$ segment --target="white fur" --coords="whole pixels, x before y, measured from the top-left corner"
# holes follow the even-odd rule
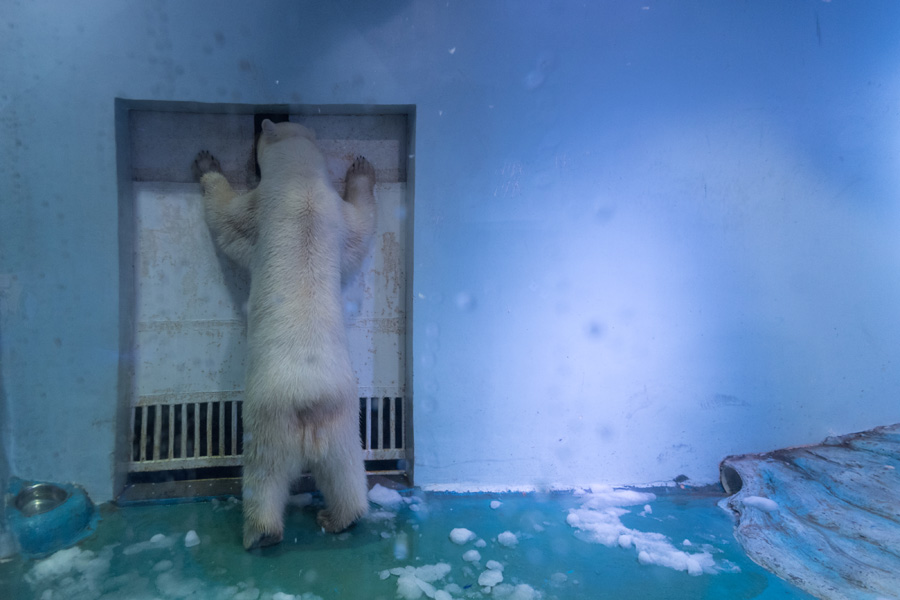
[[[244,410],[244,546],[248,548],[280,542],[283,534],[283,515],[291,482],[309,467],[326,501],[326,509],[319,513],[318,523],[328,531],[341,531],[367,512],[366,483],[358,425],[358,392],[349,354],[340,287],[359,267],[374,233],[374,169],[360,156],[347,173],[345,199],[341,198],[330,184],[324,161],[311,132],[299,124],[264,122],[257,149],[262,181],[255,190],[237,196],[220,172],[206,172],[202,177],[207,222],[221,250],[251,272],[248,324],[248,364]]]

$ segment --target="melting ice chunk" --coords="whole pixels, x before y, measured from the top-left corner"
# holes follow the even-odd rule
[[[440,591],[432,583],[444,578],[451,570],[450,564],[438,563],[433,565],[426,565],[417,568],[412,566],[400,567],[381,572],[380,576],[383,580],[392,575],[398,576],[397,587],[397,597],[407,600],[418,600],[423,594],[430,598],[451,597],[439,595]]]
[[[530,586],[526,584],[520,584],[515,586],[508,584],[501,584],[492,589],[492,595],[496,598],[504,600],[535,600],[541,596]]]
[[[385,508],[394,509],[398,508],[403,502],[402,496],[396,491],[385,487],[379,484],[375,484],[368,492],[368,500]]]
[[[487,569],[481,573],[478,579],[478,585],[484,587],[494,587],[503,581],[503,576],[501,571],[492,569]]]
[[[200,544],[200,540],[198,535],[195,530],[189,530],[185,536],[184,540],[184,544],[186,548],[190,548],[196,546]]]
[[[468,551],[463,554],[463,560],[469,562],[476,562],[480,560],[481,556],[478,550],[473,549]]]
[[[518,540],[516,535],[509,531],[506,531],[500,534],[499,533],[497,540],[500,545],[507,547],[514,547],[518,544]]]
[[[460,545],[466,544],[477,536],[471,530],[464,528],[454,528],[450,533],[450,538],[453,543]]]

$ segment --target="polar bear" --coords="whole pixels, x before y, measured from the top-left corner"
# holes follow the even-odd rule
[[[243,545],[247,549],[279,543],[283,536],[283,517],[291,483],[309,468],[325,500],[326,508],[318,513],[317,522],[325,530],[337,533],[368,512],[367,487],[359,430],[359,409],[357,384],[351,364],[341,296],[342,283],[353,277],[367,252],[375,227],[374,169],[366,159],[358,156],[347,172],[344,199],[333,189],[313,132],[297,123],[274,123],[264,119],[256,151],[261,177],[258,187],[238,196],[223,176],[217,160],[206,151],[199,153],[193,165],[203,189],[206,221],[220,249],[235,262],[249,269],[248,346],[244,410]]]

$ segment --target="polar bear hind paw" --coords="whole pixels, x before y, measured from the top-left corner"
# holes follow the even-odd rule
[[[243,538],[244,549],[249,550],[277,544],[281,542],[283,538],[283,531],[273,532],[245,530]]]
[[[345,530],[355,523],[356,518],[346,519],[341,520],[337,519],[333,512],[327,509],[323,509],[318,512],[317,517],[317,524],[328,533],[337,533]]]

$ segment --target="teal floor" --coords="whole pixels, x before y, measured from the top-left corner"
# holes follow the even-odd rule
[[[17,600],[154,599],[303,600],[425,598],[491,598],[515,600],[682,599],[804,599],[813,598],[751,563],[732,536],[733,518],[717,505],[721,495],[656,490],[657,498],[645,505],[627,507],[619,517],[621,525],[637,536],[650,533],[665,546],[691,554],[704,552],[716,563],[698,575],[650,563],[633,548],[590,541],[567,521],[570,511],[582,507],[586,498],[571,494],[440,494],[406,491],[403,503],[386,509],[374,506],[372,516],[340,535],[323,534],[315,526],[316,501],[302,507],[305,497],[288,511],[284,542],[278,546],[247,553],[240,546],[241,508],[236,499],[177,504],[121,507],[103,506],[101,523],[92,537],[48,561],[17,558],[0,563],[0,598]],[[452,529],[467,528],[475,537],[461,545],[450,539]],[[200,544],[187,548],[184,541],[189,531],[196,532]],[[501,565],[502,584],[496,580]]]

